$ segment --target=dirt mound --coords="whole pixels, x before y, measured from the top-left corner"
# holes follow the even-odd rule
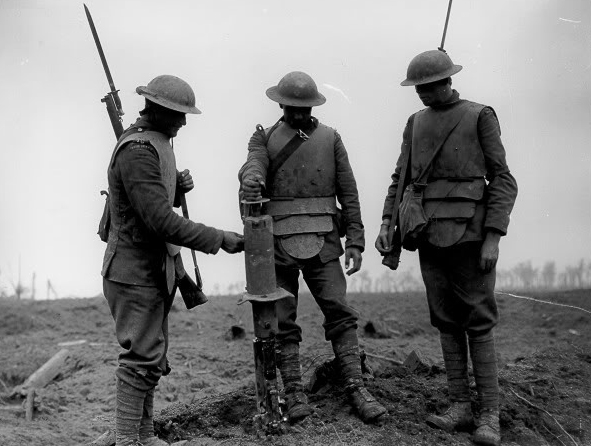
[[[447,406],[447,392],[437,333],[429,324],[425,297],[422,293],[351,295],[351,302],[361,313],[359,339],[375,378],[367,382],[368,388],[390,411],[382,426],[364,425],[352,411],[339,385],[319,386],[318,392],[309,395],[315,414],[297,425],[287,426],[283,434],[263,438],[252,421],[256,410],[254,387],[251,308],[246,305],[236,306],[236,297],[211,297],[209,303],[192,311],[185,311],[180,300],[170,318],[171,343],[170,358],[173,368],[171,375],[162,379],[156,390],[157,433],[168,441],[187,439],[185,446],[208,445],[394,445],[472,445],[469,433],[450,434],[429,428],[424,421],[428,414],[442,412]],[[113,324],[104,298],[32,302],[0,301],[0,444],[4,446],[79,445],[91,442],[112,426],[118,346],[115,341]],[[591,445],[591,327],[589,314],[571,307],[591,308],[591,291],[576,291],[565,293],[545,293],[532,296],[563,305],[558,306],[499,295],[502,319],[496,334],[500,368],[502,437],[504,445]],[[304,378],[309,381],[314,371],[333,357],[329,343],[323,340],[322,317],[311,296],[301,296],[299,319],[305,333],[301,349]],[[9,399],[12,390],[62,348],[70,350],[70,358],[59,377],[38,392],[33,422],[26,422],[20,400]],[[399,363],[418,350],[431,364],[414,372]],[[233,326],[244,328],[246,337],[235,337],[227,335]],[[370,321],[379,335],[363,330]]]
[[[424,420],[429,414],[442,412],[447,406],[447,395],[444,370],[437,365],[422,373],[412,373],[406,366],[393,366],[385,369],[373,380],[366,383],[369,389],[388,408],[388,415],[381,426],[371,426],[362,424],[352,412],[342,391],[336,385],[318,394],[309,394],[310,402],[316,411],[312,417],[294,426],[287,426],[283,435],[265,437],[265,444],[282,445],[312,445],[316,444],[379,445],[403,444],[408,445],[458,445],[471,444],[469,433],[450,434],[426,427]],[[561,444],[591,445],[591,356],[573,346],[569,350],[551,348],[503,368],[500,373],[501,395],[500,418],[504,444],[532,445]],[[224,440],[228,444],[260,444],[261,436],[253,425],[255,402],[254,388],[249,386],[236,391],[192,404],[175,404],[164,409],[156,419],[156,428],[159,436],[171,442],[186,439],[193,439],[187,445],[206,445],[208,440]],[[473,390],[473,402],[477,396]]]

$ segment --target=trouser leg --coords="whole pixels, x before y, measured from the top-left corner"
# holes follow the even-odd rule
[[[318,256],[305,262],[303,269],[303,277],[310,290],[311,293],[323,314],[324,318],[323,326],[325,333],[325,339],[331,341],[335,339],[345,332],[351,330],[356,331],[359,314],[347,301],[346,296],[347,285],[343,269],[338,259],[322,263]]]
[[[164,287],[139,287],[104,280],[103,284],[105,295],[115,322],[117,339],[123,350],[119,356],[119,366],[116,372],[117,380],[117,405],[116,409],[117,445],[130,445],[139,440],[141,423],[144,418],[144,433],[149,429],[148,424],[152,424],[153,408],[153,391],[161,376],[169,372],[166,356],[168,345],[168,315],[173,300]],[[146,395],[151,391],[150,400],[146,401]],[[149,413],[150,419],[145,418]]]
[[[477,242],[468,242],[446,248],[439,248],[428,245],[419,248],[419,256],[422,276],[426,289],[428,302],[432,325],[441,331],[450,333],[460,330],[468,332],[485,332],[492,329],[498,322],[498,311],[494,294],[495,278],[496,274],[495,270],[486,273],[479,269],[480,252],[482,243]]]

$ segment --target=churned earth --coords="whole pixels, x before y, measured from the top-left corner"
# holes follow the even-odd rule
[[[188,440],[183,446],[212,445],[472,445],[469,433],[450,434],[427,427],[424,421],[427,415],[445,410],[447,402],[445,375],[436,330],[430,326],[424,292],[389,294],[350,294],[350,301],[360,312],[359,340],[374,377],[366,383],[371,392],[387,407],[389,414],[381,426],[362,424],[351,410],[342,391],[330,382],[309,398],[316,413],[296,426],[285,425],[281,434],[263,435],[252,420],[256,412],[252,342],[252,317],[250,304],[236,306],[238,296],[211,296],[209,303],[188,312],[179,297],[170,316],[172,374],[162,379],[156,391],[156,427],[158,435],[169,442]],[[118,348],[114,335],[114,325],[103,297],[46,301],[0,300],[0,446],[84,445],[92,442],[112,427],[115,393],[114,373]],[[497,295],[502,317],[496,333],[501,391],[501,426],[503,445],[591,445],[591,290],[528,293],[527,295],[556,305],[501,294]],[[301,348],[304,376],[307,381],[318,367],[332,359],[330,344],[324,340],[321,314],[310,295],[302,295],[298,319],[305,332]],[[22,398],[11,398],[14,389],[64,347],[70,354],[59,376],[36,394],[33,421],[26,421]],[[412,352],[419,353],[426,365],[412,370],[401,365]]]

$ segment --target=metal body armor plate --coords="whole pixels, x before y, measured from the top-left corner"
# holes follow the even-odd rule
[[[280,241],[283,248],[290,256],[301,259],[310,258],[318,254],[324,245],[324,235],[333,230],[333,215],[336,215],[335,185],[336,177],[336,167],[334,153],[335,133],[333,129],[319,123],[317,127],[308,140],[303,142],[298,148],[277,170],[271,184],[267,185],[271,200],[266,206],[266,212],[274,218],[274,234]],[[277,154],[295,134],[295,130],[285,123],[281,123],[270,136],[267,146],[270,160],[270,169],[275,170],[273,163]]]
[[[168,137],[161,133],[153,131],[142,131],[140,127],[140,132],[131,134],[119,142],[116,152],[127,142],[148,143],[156,149],[159,158],[162,178],[167,192],[169,205],[173,206],[176,189],[176,184],[177,180],[176,175],[176,161],[173,149],[171,145]],[[175,244],[166,243],[167,252],[165,269],[168,291],[172,292],[175,280],[174,257],[180,252],[181,248]]]
[[[335,167],[334,150],[335,134],[333,129],[319,123],[317,127],[308,140],[304,141],[292,155],[277,169],[271,184],[267,184],[267,188],[270,198],[319,197],[335,196]],[[276,155],[294,135],[296,131],[288,125],[282,122],[270,136],[267,146],[270,162],[269,170],[275,170],[273,165]]]
[[[427,240],[433,245],[441,247],[451,246],[458,242],[464,234],[469,220],[474,217],[477,203],[484,198],[486,186],[485,180],[486,168],[483,152],[478,139],[477,126],[478,116],[484,105],[466,101],[462,101],[451,109],[434,109],[430,107],[415,114],[413,126],[412,152],[412,173],[414,179],[423,170],[435,149],[449,132],[450,128],[461,115],[461,120],[449,136],[434,161],[424,190],[423,203],[425,214],[429,221],[426,231]]]

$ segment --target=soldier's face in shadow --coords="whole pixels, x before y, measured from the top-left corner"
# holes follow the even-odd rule
[[[155,124],[161,132],[172,138],[176,136],[180,128],[186,124],[186,114],[184,113],[162,107],[160,107],[155,113]]]
[[[447,101],[453,93],[451,86],[451,77],[434,82],[415,86],[415,90],[425,106],[432,106],[441,104]]]
[[[282,110],[283,108],[284,121],[288,124],[295,129],[299,129],[306,128],[309,124],[311,117],[311,113],[312,107],[298,107],[283,105],[281,105]]]

